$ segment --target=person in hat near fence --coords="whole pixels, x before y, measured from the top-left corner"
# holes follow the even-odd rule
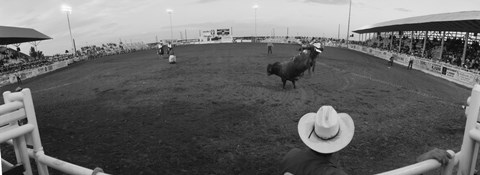
[[[389,60],[388,64],[392,67],[393,67],[394,60],[394,56],[392,55]],[[390,67],[389,66],[389,68],[390,68]]]
[[[320,174],[331,175],[345,175],[347,174],[340,166],[338,162],[338,154],[334,154],[346,147],[353,139],[355,127],[353,120],[347,113],[337,113],[332,106],[322,106],[317,113],[307,113],[298,121],[298,132],[302,141],[309,149],[307,150],[302,150],[298,148],[294,148],[285,155],[281,161],[281,173],[284,175],[316,175]],[[430,159],[437,159],[442,165],[446,165],[451,156],[444,149],[434,149],[416,158],[418,162]]]
[[[160,57],[163,56],[164,52],[163,49],[163,47],[162,43],[158,43],[157,45],[158,49],[157,48],[157,53]]]
[[[412,53],[409,57],[409,61],[407,69],[413,69],[413,65],[415,58],[415,57]]]
[[[22,85],[22,81],[20,76],[21,75],[17,73],[13,74],[15,75],[17,82],[17,84],[18,86]]]
[[[270,40],[267,44],[267,54],[272,54],[273,53],[272,48],[273,50],[273,44]]]

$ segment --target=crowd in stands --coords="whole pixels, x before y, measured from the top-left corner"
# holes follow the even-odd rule
[[[17,46],[17,49],[12,49],[4,46],[0,46],[0,75],[4,75],[13,73],[24,70],[32,69],[53,64],[53,63],[75,58],[72,53],[68,53],[68,51],[64,54],[57,54],[53,56],[44,56],[35,58],[20,52],[20,50]],[[99,47],[95,46],[90,46],[82,47],[82,50],[77,51],[76,56],[82,56],[88,59],[97,58],[110,55],[126,53],[133,52],[140,50],[145,49],[145,46],[141,43],[129,43],[125,44],[121,43],[118,45],[114,43],[106,43],[108,44],[103,44]]]
[[[427,38],[425,46],[425,51],[422,56],[422,52],[424,41],[424,39],[413,39],[413,43],[410,37],[404,36],[402,39],[401,48],[399,48],[400,44],[400,39],[395,36],[391,36],[387,37],[378,36],[375,38],[371,39],[361,42],[355,41],[351,43],[367,46],[384,50],[389,50],[406,54],[412,54],[418,57],[422,57],[428,59],[432,59],[433,61],[437,61],[447,63],[451,65],[473,70],[480,71],[480,46],[478,40],[470,42],[467,46],[465,61],[462,65],[462,58],[464,46],[464,42],[463,38],[454,38],[450,37],[445,39],[444,44],[443,51],[441,54],[441,39],[435,38],[431,39]],[[410,45],[412,46],[410,49]]]
[[[23,62],[5,65],[0,67],[0,71],[1,75],[13,73],[24,70],[31,69],[35,68],[49,65],[53,63],[52,61],[47,60],[43,59],[45,60],[38,60],[27,62]]]

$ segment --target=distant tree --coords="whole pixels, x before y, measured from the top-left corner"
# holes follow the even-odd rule
[[[44,55],[42,51],[37,51],[37,57],[40,59],[44,59],[45,56]]]
[[[32,46],[30,49],[30,51],[29,55],[34,58],[36,59],[38,55],[38,53],[36,52],[34,47]]]

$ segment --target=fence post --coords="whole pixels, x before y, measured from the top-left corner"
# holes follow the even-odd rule
[[[475,166],[471,165],[475,165],[478,152],[478,145],[475,141],[471,139],[470,134],[469,135],[470,130],[474,129],[476,124],[478,120],[479,111],[480,107],[480,84],[475,84],[472,90],[471,96],[467,100],[468,107],[466,108],[465,113],[467,118],[465,127],[463,140],[461,150],[459,157],[459,167],[457,175],[469,175],[473,173]]]

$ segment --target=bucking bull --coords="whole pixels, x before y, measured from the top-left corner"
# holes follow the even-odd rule
[[[296,88],[295,83],[303,74],[308,68],[309,72],[311,68],[313,73],[316,61],[316,57],[323,52],[323,48],[322,48],[320,43],[316,43],[302,46],[301,51],[299,54],[291,58],[290,60],[281,62],[276,62],[267,66],[267,74],[270,75],[274,74],[278,76],[282,79],[283,85],[284,90],[287,79],[293,83],[293,87]]]

